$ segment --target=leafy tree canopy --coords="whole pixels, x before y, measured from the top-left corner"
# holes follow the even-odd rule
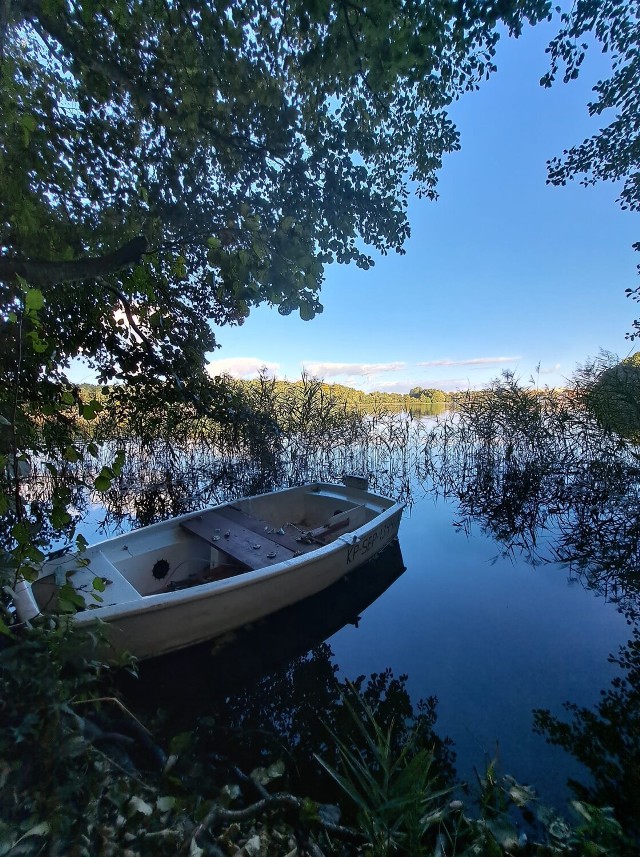
[[[585,385],[584,396],[589,406],[603,426],[636,443],[640,442],[640,351],[618,362],[612,355],[603,354],[601,360],[603,367],[601,372],[590,386]]]
[[[432,402],[442,402],[446,401],[446,397],[442,390],[431,388],[423,388],[418,386],[411,389],[409,394],[412,398],[421,399],[428,399]]]
[[[158,374],[190,377],[216,343],[209,324],[240,323],[261,301],[309,319],[322,310],[318,297],[325,264],[336,261],[368,268],[373,262],[366,248],[400,252],[409,231],[406,208],[410,182],[426,197],[436,196],[436,173],[444,153],[458,148],[458,135],[446,112],[447,105],[490,73],[499,23],[514,33],[548,15],[551,4],[537,0],[503,2],[370,0],[366,5],[348,0],[207,0],[17,0],[3,4],[0,18],[0,268],[2,325],[24,300],[25,289],[37,290],[38,324],[27,351],[37,348],[39,372],[47,374],[78,353],[90,360],[103,379]],[[14,352],[15,336],[3,337]]]
[[[589,138],[565,151],[561,157],[554,158],[548,162],[549,182],[561,186],[577,177],[587,186],[602,180],[619,181],[622,185],[619,201],[623,209],[640,211],[640,3],[634,0],[575,0],[570,11],[562,15],[562,27],[550,46],[551,68],[541,81],[544,86],[551,86],[562,66],[564,83],[577,78],[589,45],[589,37],[594,36],[604,52],[610,55],[612,74],[608,79],[598,81],[593,90],[595,97],[588,107],[591,115],[611,118],[610,122]],[[640,320],[635,320],[629,338],[633,339],[640,335]],[[640,301],[640,288],[628,289],[626,294],[636,301]],[[640,241],[633,248],[640,250]]]
[[[640,210],[640,3],[627,0],[576,0],[570,11],[562,15],[562,27],[550,45],[551,67],[540,83],[551,87],[562,66],[564,83],[578,77],[589,46],[589,36],[593,33],[604,52],[610,54],[612,77],[597,82],[593,89],[596,98],[587,106],[591,115],[608,117],[613,110],[612,121],[594,135],[549,161],[549,180],[555,184],[563,184],[581,175],[584,184],[594,184],[600,180],[623,180],[620,200],[622,208]]]

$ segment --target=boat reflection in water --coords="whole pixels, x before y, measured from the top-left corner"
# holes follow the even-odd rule
[[[176,738],[187,742],[188,766],[216,777],[215,769],[247,772],[280,759],[285,764],[289,786],[293,794],[310,794],[314,800],[335,804],[341,799],[333,779],[324,775],[317,760],[318,754],[333,768],[340,764],[338,744],[327,740],[328,728],[356,747],[363,738],[345,703],[343,694],[352,692],[337,680],[339,668],[327,639],[349,623],[356,624],[366,609],[406,571],[399,545],[394,540],[379,555],[326,590],[253,625],[211,643],[143,662],[140,666],[140,678],[127,693],[129,705],[147,721],[158,725],[153,731],[162,746],[173,747]],[[381,663],[380,671],[369,676],[353,677],[353,687],[370,705],[381,728],[392,730],[395,750],[399,753],[416,723],[423,747],[434,753],[443,784],[453,781],[455,759],[448,739],[442,740],[434,730],[437,718],[435,697],[413,704],[404,675],[396,676]],[[220,773],[220,782],[228,783],[227,774]]]
[[[137,681],[127,681],[124,689],[127,696],[143,708],[161,706],[182,720],[186,717],[192,720],[209,709],[212,702],[252,686],[270,672],[285,666],[298,657],[305,654],[348,624],[357,624],[360,614],[406,571],[397,539],[370,561],[320,593],[235,632],[230,633],[211,641],[141,663]]]

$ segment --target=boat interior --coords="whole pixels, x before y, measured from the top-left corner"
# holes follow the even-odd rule
[[[79,557],[71,554],[49,562],[31,589],[41,612],[56,612],[59,585],[69,580],[85,602],[85,609],[94,610],[101,607],[134,601],[147,596],[176,591],[205,583],[224,579],[279,563],[317,549],[362,526],[382,512],[389,505],[383,499],[367,494],[349,498],[349,491],[331,490],[331,486],[315,486],[249,498],[198,513],[178,521],[170,521],[132,532],[91,548]],[[95,586],[95,578],[101,578],[100,591]]]

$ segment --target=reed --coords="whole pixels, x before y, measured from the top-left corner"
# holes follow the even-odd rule
[[[580,369],[569,388],[559,391],[521,384],[513,374],[506,373],[481,395],[469,395],[454,414],[434,426],[424,438],[424,458],[418,476],[438,494],[455,498],[460,506],[459,526],[468,530],[475,521],[498,541],[504,554],[523,553],[532,563],[554,561],[567,564],[584,582],[635,615],[640,593],[640,528],[637,523],[640,510],[640,473],[637,444],[632,436],[622,436],[610,423],[602,422],[601,413],[593,408],[593,389],[601,390],[602,365],[594,363]]]

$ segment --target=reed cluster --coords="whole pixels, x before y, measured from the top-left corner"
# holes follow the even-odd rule
[[[523,552],[531,562],[563,561],[586,582],[629,610],[636,611],[640,586],[640,529],[637,524],[640,507],[640,459],[634,438],[620,434],[593,404],[593,389],[597,390],[601,372],[595,373],[596,363],[577,374],[573,386],[561,391],[522,385],[511,373],[505,373],[482,395],[469,396],[449,419],[439,422],[427,433],[421,478],[429,482],[435,492],[457,499],[460,507],[459,525],[469,529],[474,522],[494,537],[505,553]]]

